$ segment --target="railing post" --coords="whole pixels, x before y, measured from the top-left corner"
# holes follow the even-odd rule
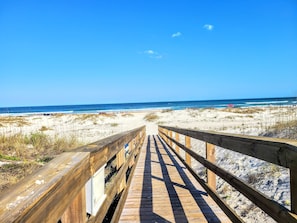
[[[125,148],[123,148],[117,153],[116,158],[116,165],[118,171],[123,164],[125,160]]]
[[[189,149],[191,149],[191,138],[189,136],[185,136],[185,146]],[[185,156],[186,163],[190,166],[191,166],[191,157],[187,152]]]
[[[206,144],[206,158],[209,162],[214,163],[215,163],[216,158],[215,157],[215,146],[213,144],[207,143]],[[208,169],[207,170],[207,181],[208,185],[211,189],[215,191],[216,189],[216,176],[213,172]]]
[[[116,163],[117,171],[119,170],[124,163],[125,161],[125,149],[124,147],[117,153],[116,158]],[[124,177],[121,182],[119,186],[118,193],[119,193],[124,189],[126,185],[126,181],[125,177]],[[138,138],[139,140],[139,137]]]
[[[134,156],[134,146],[135,148],[134,143],[134,139],[132,139],[129,143],[129,152],[130,156]],[[134,164],[134,157],[129,164],[129,168],[131,168]]]
[[[295,162],[290,168],[290,183],[291,199],[291,211],[295,214],[297,214],[297,175],[296,171],[297,169],[297,165]]]
[[[172,149],[173,144],[171,140],[169,138],[169,145]],[[169,137],[172,138],[172,131],[169,131]]]
[[[175,139],[178,143],[179,141],[179,134],[175,132]],[[179,153],[179,147],[176,143],[175,147],[175,151],[177,152],[178,155]]]
[[[169,130],[165,129],[165,135],[168,136],[168,131]],[[165,137],[165,140],[168,145],[168,139],[169,138]]]
[[[72,223],[70,222],[85,223],[86,221],[86,193],[85,188],[84,186],[78,195],[77,195],[69,206],[64,213],[61,218],[61,222],[64,223]]]

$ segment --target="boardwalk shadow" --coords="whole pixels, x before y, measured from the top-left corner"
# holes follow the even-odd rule
[[[153,195],[153,180],[162,181],[165,185],[167,192],[169,196],[170,204],[174,217],[174,222],[188,222],[187,216],[181,201],[175,188],[178,187],[188,190],[191,195],[194,199],[197,205],[197,211],[202,213],[206,221],[211,222],[220,222],[220,221],[204,199],[203,200],[203,196],[208,196],[205,192],[197,190],[188,177],[185,172],[184,167],[179,164],[168,148],[159,136],[148,136],[148,141],[146,149],[146,153],[143,183],[143,188],[140,207],[140,216],[141,222],[170,222],[169,220],[162,217],[154,212]],[[181,178],[184,183],[184,185],[171,181],[169,173],[168,166],[171,168],[173,163]],[[157,154],[159,165],[160,163],[161,169],[162,177],[152,176],[152,163],[156,163],[156,161],[152,160],[152,153],[156,156]],[[164,155],[169,157],[172,163],[170,164],[166,163],[163,157]]]
[[[153,199],[152,201],[153,191],[152,180],[145,180],[147,179],[151,179],[152,177],[151,162],[152,162],[151,157],[151,140],[152,136],[148,136],[148,140],[146,150],[145,166],[143,179],[143,189],[141,199],[140,214],[140,218],[141,222],[171,222],[158,215],[153,212]]]

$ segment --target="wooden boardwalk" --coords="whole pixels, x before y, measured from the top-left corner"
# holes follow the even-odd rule
[[[126,202],[120,218],[119,222],[209,222],[231,222],[225,214],[199,184],[174,154],[159,137],[160,136],[148,136],[141,151],[139,159],[129,190]]]

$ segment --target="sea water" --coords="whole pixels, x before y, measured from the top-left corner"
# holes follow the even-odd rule
[[[215,108],[238,107],[243,107],[266,106],[286,106],[288,105],[297,106],[297,97],[288,97],[284,98],[268,98],[246,99],[237,99],[215,100],[186,101],[155,102],[133,103],[102,104],[69,105],[45,106],[37,106],[15,107],[0,107],[0,114],[20,115],[21,114],[33,114],[40,113],[46,115],[56,113],[95,113],[115,111],[130,111],[141,110],[166,109],[179,110],[189,108]]]

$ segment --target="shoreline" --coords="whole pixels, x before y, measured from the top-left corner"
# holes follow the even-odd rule
[[[191,110],[195,110],[216,109],[220,110],[229,109],[233,109],[266,108],[285,108],[290,107],[288,108],[296,107],[297,109],[297,102],[296,104],[284,105],[276,105],[272,104],[266,105],[262,105],[240,106],[233,106],[233,105],[221,107],[195,107],[175,108],[175,109],[171,107],[151,108],[128,109],[116,109],[92,111],[63,111],[41,112],[31,112],[9,113],[0,113],[0,117],[13,116],[21,117],[26,116],[41,115],[45,116],[60,115],[76,115],[93,114],[93,115],[105,113],[132,113],[153,112],[172,111]]]
[[[150,110],[165,110],[163,109],[180,110],[190,108],[196,109],[205,108],[221,108],[234,107],[238,108],[260,106],[297,106],[297,97],[276,97],[274,98],[263,98],[241,99],[230,99],[208,100],[201,100],[179,101],[148,102],[126,103],[100,104],[65,105],[34,106],[5,107],[0,107],[0,115],[11,115],[32,114],[36,114],[69,113],[89,113],[110,112],[130,112]]]

